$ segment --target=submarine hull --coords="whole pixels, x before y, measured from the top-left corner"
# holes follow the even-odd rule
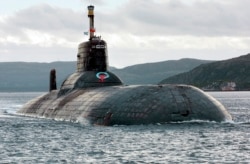
[[[206,93],[195,87],[187,85],[179,85],[167,84],[165,85],[154,85],[116,86],[96,87],[76,89],[65,95],[58,96],[59,91],[55,90],[41,96],[27,103],[18,113],[23,115],[37,117],[42,117],[77,122],[83,120],[87,120],[89,124],[104,125],[127,125],[161,123],[194,120],[204,120],[220,122],[233,119],[221,103]]]

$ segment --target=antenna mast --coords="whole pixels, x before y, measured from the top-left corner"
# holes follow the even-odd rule
[[[95,6],[91,5],[89,7],[88,5],[88,10],[89,24],[89,28],[90,38],[88,39],[92,39],[94,36],[95,31],[94,24],[94,7]]]

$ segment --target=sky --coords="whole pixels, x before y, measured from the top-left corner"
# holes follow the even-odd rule
[[[223,60],[236,57],[250,53],[250,12],[249,8],[250,4],[250,0],[118,0],[28,0],[22,1],[18,0],[0,1],[0,62],[12,62],[16,61],[33,62],[76,61],[78,44],[88,40],[88,36],[84,35],[84,31],[88,31],[87,5],[91,4],[95,6],[95,21],[96,35],[101,36],[108,44],[109,65],[119,68],[142,63],[149,63],[170,60],[176,60],[184,58],[191,58],[207,60]]]

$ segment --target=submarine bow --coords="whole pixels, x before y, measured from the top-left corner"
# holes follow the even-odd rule
[[[107,43],[99,37],[95,36],[94,17],[94,6],[88,6],[89,28],[89,41],[84,42],[79,44],[77,58],[77,71],[69,76],[62,84],[59,90],[57,90],[55,80],[55,70],[51,70],[50,82],[50,92],[49,92],[26,103],[18,112],[20,114],[35,117],[41,117],[71,121],[78,121],[84,119],[88,120],[90,124],[105,125],[110,125],[121,124],[125,125],[142,124],[161,123],[177,121],[197,120],[220,121],[232,120],[231,116],[220,102],[201,90],[193,86],[176,84],[156,85],[136,85],[128,86],[124,85],[120,78],[108,70],[108,64]]]

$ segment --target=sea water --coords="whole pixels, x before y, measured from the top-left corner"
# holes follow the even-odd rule
[[[147,125],[117,126],[108,127],[88,125],[83,123],[75,123],[36,118],[24,117],[16,115],[16,111],[20,109],[24,103],[33,98],[43,93],[28,93],[0,93],[0,163],[250,163],[250,92],[208,92],[222,103],[226,107],[233,117],[234,121],[221,123],[201,121],[196,121],[172,123]]]

